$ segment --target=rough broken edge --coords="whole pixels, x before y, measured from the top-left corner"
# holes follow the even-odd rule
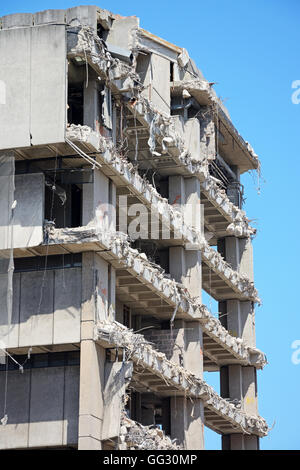
[[[144,336],[134,333],[122,325],[116,322],[98,323],[97,331],[95,333],[95,338],[106,345],[125,348],[129,354],[130,360],[141,365],[162,379],[166,383],[184,393],[184,396],[203,400],[204,405],[226,420],[230,422],[236,432],[240,432],[244,434],[255,434],[261,437],[268,435],[268,426],[266,422],[262,417],[249,415],[238,409],[234,404],[230,403],[220,396],[204,381],[182,367],[174,363],[166,358],[165,354],[157,351],[145,340]]]
[[[247,347],[242,339],[233,337],[221,324],[219,320],[211,315],[206,306],[201,303],[198,298],[191,298],[188,292],[172,279],[167,278],[160,270],[147,260],[145,255],[130,247],[127,237],[124,233],[117,232],[113,233],[109,232],[102,232],[95,227],[91,226],[68,229],[59,229],[49,228],[47,235],[48,238],[47,245],[59,244],[63,244],[100,242],[105,250],[109,250],[111,255],[126,269],[130,269],[137,276],[143,279],[143,282],[156,291],[158,295],[163,297],[174,307],[178,305],[179,310],[191,317],[191,320],[200,320],[204,333],[206,333],[226,349],[244,365],[251,365],[258,368],[263,368],[266,363],[265,355],[258,349]]]

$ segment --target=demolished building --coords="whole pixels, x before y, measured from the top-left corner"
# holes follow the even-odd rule
[[[0,355],[0,448],[155,449],[204,449],[204,425],[221,435],[223,449],[259,449],[259,438],[267,435],[268,425],[258,413],[256,372],[266,364],[265,354],[255,347],[255,305],[260,302],[253,278],[252,239],[256,232],[242,209],[244,190],[239,178],[245,171],[259,170],[259,159],[250,145],[239,134],[222,102],[186,51],[140,28],[137,17],[122,17],[92,5],[63,10],[50,10],[29,14],[16,14],[0,17],[0,206],[0,298]],[[204,371],[220,372],[220,396],[203,378]],[[202,290],[218,302],[217,314],[202,303]]]

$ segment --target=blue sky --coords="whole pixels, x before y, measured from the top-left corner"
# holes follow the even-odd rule
[[[300,449],[300,366],[292,363],[292,342],[300,338],[300,315],[297,294],[299,286],[299,248],[297,244],[299,225],[299,213],[300,163],[299,146],[300,104],[292,104],[292,82],[300,79],[299,61],[300,37],[300,0],[229,0],[141,1],[99,0],[98,6],[123,15],[135,15],[140,17],[142,27],[180,46],[185,47],[209,81],[217,82],[216,91],[224,99],[234,123],[244,138],[250,142],[261,159],[262,171],[260,196],[258,192],[256,175],[244,175],[242,181],[245,185],[247,199],[245,208],[250,219],[254,219],[259,232],[254,242],[255,254],[255,281],[264,305],[256,309],[257,346],[267,354],[269,364],[262,372],[258,372],[259,412],[273,428],[268,437],[261,440],[261,449]],[[92,4],[83,1],[11,0],[0,5],[0,16],[17,12],[33,12],[51,8],[66,8],[81,4]],[[220,437],[209,430],[206,434],[206,449],[220,449]],[[205,376],[218,389],[218,378],[215,374]]]

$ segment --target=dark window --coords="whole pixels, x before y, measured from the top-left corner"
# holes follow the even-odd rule
[[[74,351],[59,352],[36,354],[31,354],[30,358],[26,355],[16,355],[12,356],[17,362],[17,363],[12,360],[12,358],[8,357],[8,370],[19,370],[19,364],[22,365],[24,369],[40,368],[49,367],[65,366],[70,365],[80,365],[80,350]],[[0,372],[6,370],[6,364],[0,364]]]
[[[170,81],[173,82],[174,80],[174,63],[172,62],[170,62]]]
[[[69,84],[68,89],[68,123],[70,124],[83,125],[83,106],[84,102],[83,93],[83,82],[76,84]]]
[[[123,307],[123,311],[124,325],[128,327],[129,328],[131,328],[131,319],[130,308],[128,306],[124,305]]]
[[[81,226],[82,204],[82,190],[77,185],[67,184],[57,184],[56,180],[55,186],[58,191],[54,191],[47,185],[45,188],[45,219],[55,222],[55,228],[72,227],[77,227]],[[62,193],[66,195],[63,200],[61,197]]]
[[[59,255],[52,255],[47,257],[47,264],[45,257],[14,258],[15,272],[39,271],[45,269],[58,269],[76,267],[80,267],[82,263],[82,257],[80,252],[75,254]]]

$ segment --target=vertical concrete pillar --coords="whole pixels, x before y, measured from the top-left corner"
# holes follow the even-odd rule
[[[215,158],[217,150],[216,145],[217,144],[215,124],[214,125],[213,114],[211,110],[208,106],[203,107],[203,112],[199,115],[200,121],[200,151],[201,159],[205,159],[212,160]]]
[[[81,330],[80,357],[80,377],[79,410],[78,445],[78,450],[95,449],[101,449],[101,437],[103,414],[103,390],[105,378],[105,349],[97,345],[94,339],[94,333],[97,303],[97,296],[95,286],[96,281],[95,274],[95,259],[98,255],[91,253],[83,253],[82,258],[82,307]],[[101,277],[107,279],[107,271],[105,264]]]
[[[241,208],[242,206],[242,200],[240,192],[240,187],[239,183],[240,179],[240,172],[238,167],[236,166],[231,166],[232,171],[234,172],[236,176],[236,180],[228,184],[227,191],[227,195],[230,201],[238,207]]]
[[[104,410],[103,395],[105,384],[105,374],[106,354],[105,349],[98,345],[94,339],[94,332],[97,321],[103,319],[114,319],[115,291],[115,272],[113,268],[96,253],[89,252],[82,255],[82,298],[81,331],[80,356],[80,387],[79,410],[78,449],[101,449],[101,444],[102,426]]]
[[[117,203],[116,186],[111,179],[109,179],[108,184],[108,209],[109,229],[111,231],[115,231],[116,229],[116,221],[117,217],[116,213]]]
[[[202,400],[195,400],[191,401],[190,399],[180,396],[181,397],[171,397],[170,407],[171,409],[171,435],[172,439],[177,439],[177,443],[182,445],[187,450],[200,450],[204,448],[204,414]]]
[[[80,375],[80,387],[79,410],[78,445],[78,450],[100,450],[102,447],[101,442],[101,438],[103,415],[104,406],[102,393],[104,388],[104,381],[105,349],[97,345],[93,339],[86,338],[81,340]]]
[[[94,169],[93,183],[83,185],[82,222],[83,226],[92,223],[100,230],[113,232],[116,228],[116,187],[114,183],[98,169]]]
[[[187,449],[204,449],[204,409],[202,400],[191,400],[184,397],[172,397],[170,401],[171,415],[171,436]],[[185,322],[178,319],[173,326],[177,336],[172,360],[183,363],[184,367],[202,379],[203,373],[203,339],[202,330],[198,322]],[[201,252],[195,249],[191,250],[179,246],[169,248],[169,268],[171,276],[187,288],[191,296],[201,298],[202,286]],[[182,208],[183,217],[186,223],[200,230],[201,222],[200,191],[200,182],[195,178],[185,178],[176,176],[169,178],[169,202],[179,204]]]
[[[183,215],[184,222],[188,225],[193,227],[199,231],[201,230],[201,210],[200,187],[200,183],[198,179],[194,177],[190,178],[184,178],[180,176],[169,177],[169,200],[172,205],[172,201],[181,208]],[[201,298],[202,288],[201,251],[193,249],[178,247],[171,247],[169,260],[170,268],[170,273],[175,279],[185,285],[192,296]]]
[[[189,178],[185,178],[184,183],[185,181],[185,222],[199,231],[201,228],[201,194],[200,181],[195,177],[191,177]]]
[[[236,365],[230,365],[222,368],[220,375],[221,389],[221,395],[225,398],[236,399],[240,400],[243,411],[252,415],[257,415],[258,411],[257,404],[257,394],[256,371],[255,367],[247,367]],[[224,303],[226,312],[226,326],[231,335],[242,338],[248,346],[255,347],[255,316],[253,303],[249,301],[240,301],[235,299],[220,303],[220,311],[224,312]],[[253,256],[251,239],[239,239],[235,237],[226,237],[224,241],[224,252],[226,261],[230,263],[233,268],[253,281]],[[255,436],[251,436],[239,434],[234,434],[222,437],[222,445],[223,449],[246,449],[258,449],[259,445],[259,439]]]
[[[170,360],[182,366],[184,366],[185,344],[185,324],[184,320],[176,320],[174,323],[173,331],[172,332],[174,345],[173,348],[172,357],[171,355]]]
[[[184,208],[185,200],[185,184],[184,177],[180,176],[170,176],[169,179],[169,203],[172,205],[176,205],[182,208],[183,209]]]
[[[93,183],[83,185],[83,191],[82,198],[83,196],[82,207],[83,207],[82,220],[83,225],[87,225],[92,222],[102,227],[108,227],[109,223],[109,219],[108,215],[107,206],[109,199],[109,180],[100,170],[96,169],[94,171],[94,179]]]
[[[240,434],[236,433],[238,434],[224,435],[222,437],[222,449],[225,450],[259,450],[259,440],[258,436],[252,436]]]
[[[88,84],[84,83],[84,125],[87,125],[95,131],[99,132],[99,128],[101,120],[100,93],[99,86],[99,82],[96,76],[95,78],[93,73],[91,77],[91,72],[89,72]]]

